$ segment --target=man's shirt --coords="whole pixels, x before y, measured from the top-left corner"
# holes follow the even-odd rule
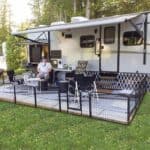
[[[38,64],[38,69],[40,73],[48,73],[50,69],[51,71],[52,67],[50,63],[49,62],[43,63],[45,62],[42,62]]]

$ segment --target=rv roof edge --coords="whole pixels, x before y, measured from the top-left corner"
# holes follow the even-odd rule
[[[94,19],[82,21],[80,22],[68,23],[57,25],[48,26],[44,27],[39,27],[26,30],[22,31],[14,32],[11,34],[15,36],[17,35],[21,35],[25,34],[41,32],[54,31],[60,31],[69,29],[73,29],[87,27],[103,25],[113,24],[117,23],[116,24],[128,21],[129,20],[131,20],[137,17],[146,13],[150,13],[150,11],[145,11],[147,12],[134,13],[121,15],[117,15],[113,16],[105,17]]]

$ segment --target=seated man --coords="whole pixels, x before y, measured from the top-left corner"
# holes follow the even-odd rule
[[[42,62],[39,63],[37,69],[38,73],[37,77],[40,78],[47,80],[49,79],[49,73],[51,72],[52,68],[51,64],[49,62],[48,63],[46,58],[42,58]]]

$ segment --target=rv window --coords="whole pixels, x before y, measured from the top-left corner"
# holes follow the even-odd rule
[[[89,48],[94,47],[95,43],[95,36],[93,35],[84,35],[80,37],[80,47],[83,48]]]
[[[65,38],[72,38],[72,34],[65,34]]]
[[[130,32],[125,32],[123,36],[123,43],[125,46],[129,46],[140,45],[143,43],[143,40],[141,36],[138,32],[134,31],[128,31]]]
[[[51,58],[54,59],[61,59],[62,57],[62,55],[61,50],[51,50]]]
[[[104,30],[104,43],[107,44],[111,44],[115,42],[115,27],[113,26],[111,27],[105,27]]]

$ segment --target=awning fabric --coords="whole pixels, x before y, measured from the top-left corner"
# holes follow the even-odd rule
[[[93,19],[86,21],[79,22],[75,23],[69,23],[58,25],[49,26],[45,27],[41,27],[30,29],[24,31],[16,32],[12,33],[12,35],[19,35],[33,33],[41,32],[54,31],[59,31],[63,30],[72,29],[82,28],[96,26],[105,25],[121,23],[125,22],[129,20],[131,20],[143,14],[141,13],[135,13],[133,14],[120,15],[109,17],[105,17],[97,19]]]

